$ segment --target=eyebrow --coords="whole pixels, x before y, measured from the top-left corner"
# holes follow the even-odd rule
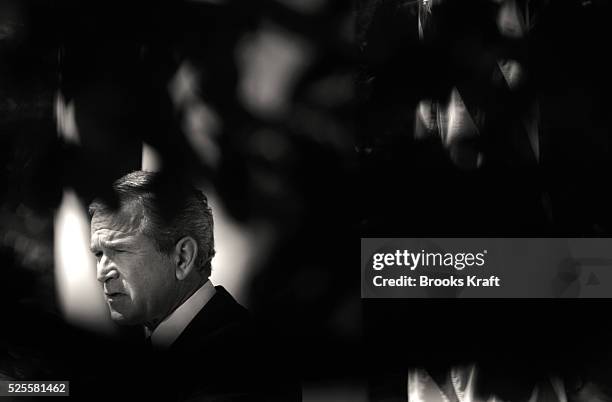
[[[94,243],[90,243],[90,251],[93,252],[99,251],[100,248],[104,248],[115,249],[120,248],[127,247],[131,246],[131,242],[126,240],[117,240],[111,241],[99,240]]]

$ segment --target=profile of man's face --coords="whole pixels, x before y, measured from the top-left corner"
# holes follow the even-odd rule
[[[165,316],[172,299],[175,280],[175,272],[171,260],[156,249],[153,239],[141,232],[140,227],[144,216],[142,206],[133,203],[114,212],[96,211],[91,222],[91,249],[97,259],[97,278],[103,285],[104,296],[110,310],[111,318],[118,323],[131,325],[149,323]]]

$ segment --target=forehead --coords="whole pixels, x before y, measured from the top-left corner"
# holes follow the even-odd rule
[[[103,208],[98,209],[93,216],[91,222],[91,237],[103,235],[104,233],[106,237],[110,236],[113,237],[132,236],[140,233],[145,219],[143,207],[138,203],[133,202],[126,205],[122,205],[118,210],[114,211]]]

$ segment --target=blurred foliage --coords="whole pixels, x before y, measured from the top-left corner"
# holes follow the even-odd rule
[[[364,231],[369,234],[451,234],[495,236],[564,235],[603,235],[612,231],[611,193],[600,184],[601,173],[610,170],[612,160],[610,127],[606,111],[610,106],[610,64],[604,53],[610,33],[610,4],[603,1],[516,1],[517,7],[531,7],[533,24],[523,37],[503,35],[499,26],[499,12],[506,3],[481,0],[465,2],[433,1],[423,40],[419,36],[418,19],[421,1],[362,0],[357,15],[358,29],[357,35],[361,59],[357,82],[359,97],[357,121],[359,157],[364,174],[362,180],[373,196],[365,199],[361,213]],[[474,171],[463,171],[454,166],[440,138],[415,139],[415,111],[420,100],[447,101],[453,86],[458,88],[473,119],[486,117],[477,146],[483,151],[485,163]],[[539,104],[540,159],[537,164],[523,164],[515,150],[520,139],[509,129],[522,118],[516,110],[534,100]],[[498,69],[497,60],[519,60],[526,72],[525,84],[510,96],[494,78]],[[401,189],[400,183],[410,183],[404,197],[396,190],[392,197],[379,197],[390,189]]]
[[[274,244],[249,287],[253,313],[279,342],[266,347],[287,349],[309,368],[330,350],[348,357],[357,338],[359,307],[346,258],[351,238],[351,220],[358,204],[352,195],[355,179],[353,67],[357,56],[354,47],[354,12],[350,1],[223,1],[97,2],[29,0],[6,2],[0,25],[0,136],[2,157],[0,227],[4,248],[2,268],[30,272],[39,286],[24,285],[26,289],[4,308],[13,310],[28,295],[46,310],[54,311],[52,275],[53,214],[66,187],[74,188],[85,204],[97,195],[110,198],[109,184],[118,177],[140,167],[143,141],[158,151],[163,167],[214,189],[233,218],[246,225],[266,224]],[[323,376],[347,369],[346,361],[341,359],[319,371],[309,371],[310,375]],[[14,273],[8,282],[21,282],[20,274]]]

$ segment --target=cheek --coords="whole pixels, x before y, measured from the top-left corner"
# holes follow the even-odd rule
[[[137,303],[141,302],[150,303],[149,299],[161,297],[164,291],[171,283],[173,276],[171,268],[166,262],[159,257],[153,258],[149,257],[133,256],[129,262],[129,269],[126,269],[123,276],[123,282],[133,301]]]
[[[136,297],[141,293],[141,289],[147,287],[146,280],[147,279],[145,273],[146,267],[140,259],[133,256],[123,256],[117,259],[117,265],[119,269],[120,278],[123,285],[124,289],[132,298]]]

